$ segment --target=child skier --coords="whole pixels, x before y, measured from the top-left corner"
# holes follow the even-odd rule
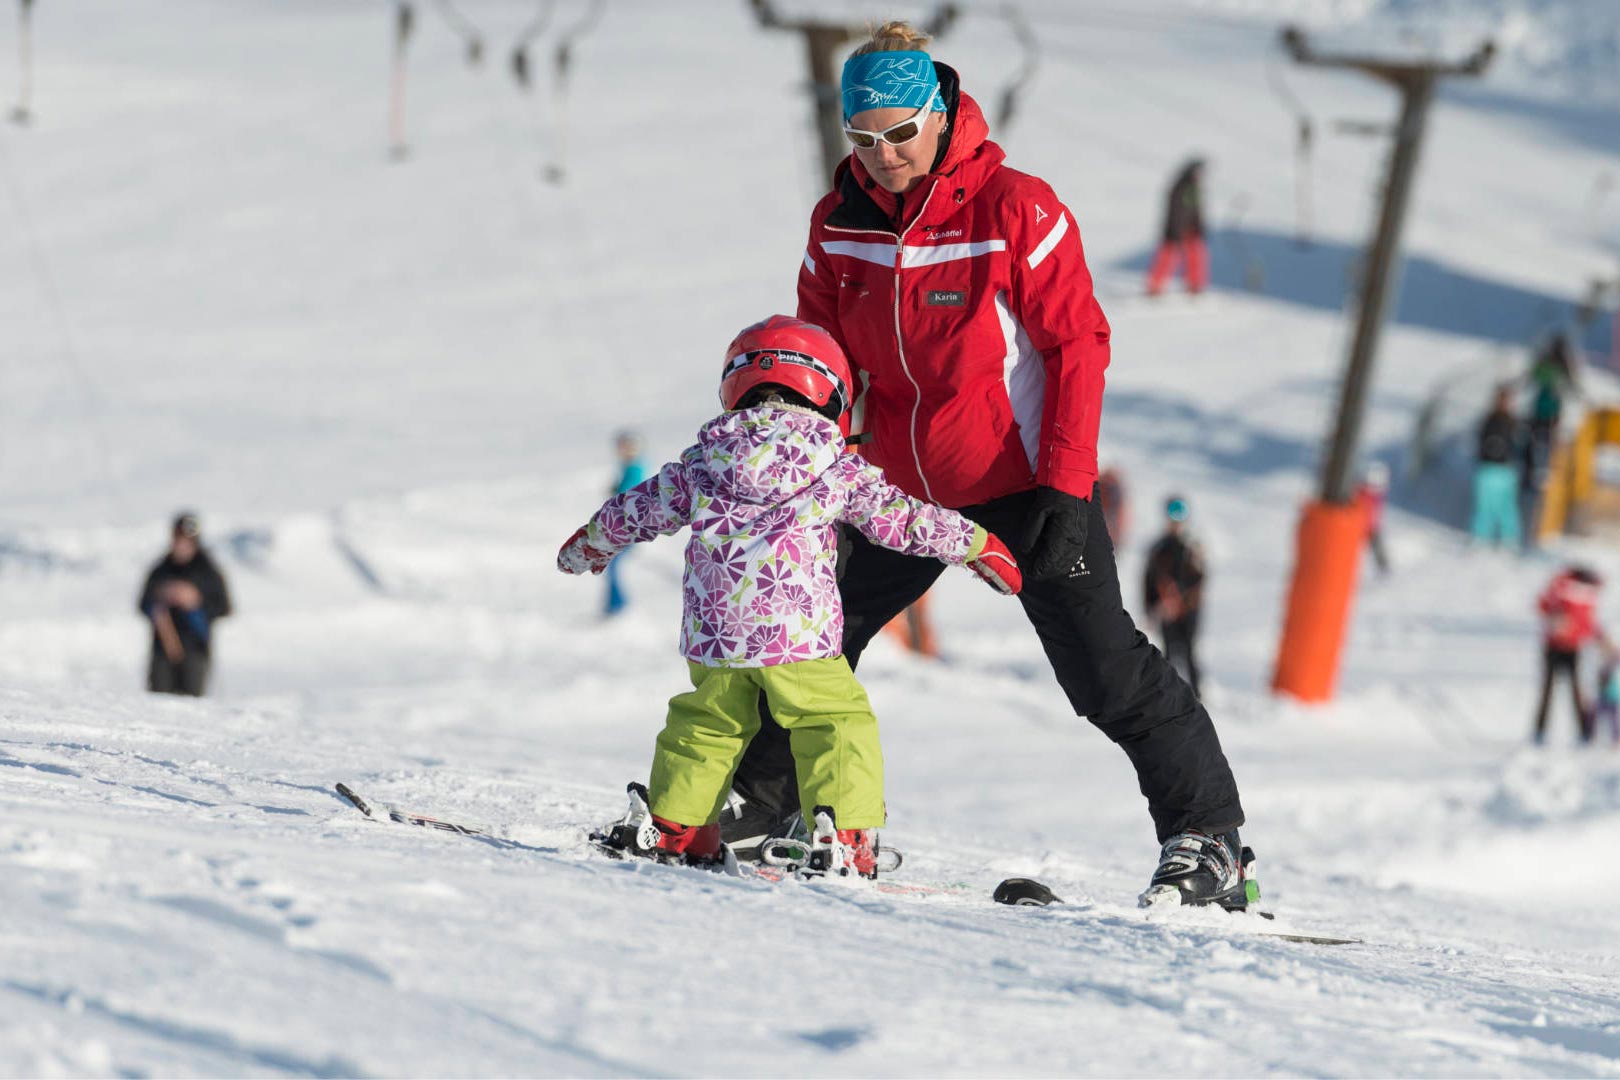
[[[1611,744],[1620,746],[1620,649],[1606,638],[1601,641],[1601,652],[1602,660],[1599,674],[1595,708],[1592,720],[1587,726],[1594,740],[1600,727],[1606,727],[1610,735]]]
[[[1001,541],[958,513],[907,497],[861,456],[844,453],[853,376],[841,347],[822,328],[779,314],[743,330],[726,351],[720,395],[727,412],[705,424],[694,445],[644,483],[607,501],[559,551],[558,568],[570,574],[600,573],[619,550],[691,526],[686,558],[681,645],[694,689],[674,697],[655,752],[648,788],[630,785],[630,812],[605,838],[609,847],[666,861],[712,866],[724,859],[718,821],[737,763],[760,724],[758,699],[762,693],[776,721],[789,730],[805,822],[817,821],[811,856],[816,871],[876,876],[876,830],[885,822],[881,754],[875,717],[841,650],[842,612],[836,581],[837,525],[846,522],[883,547],[966,566],[1003,594],[1017,594],[1022,584],[1017,564]]]

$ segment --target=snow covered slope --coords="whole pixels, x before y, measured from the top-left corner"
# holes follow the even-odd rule
[[[644,771],[666,698],[678,690],[679,544],[652,544],[626,564],[634,608],[610,625],[596,619],[600,582],[561,578],[551,555],[603,494],[612,431],[641,428],[656,460],[675,454],[712,410],[719,351],[740,325],[791,304],[806,210],[821,188],[798,126],[804,107],[798,40],[755,30],[746,6],[613,3],[580,49],[568,107],[567,184],[542,181],[560,150],[500,65],[535,8],[507,0],[462,0],[491,43],[485,68],[471,70],[430,4],[412,46],[406,163],[384,154],[389,6],[298,0],[85,0],[37,6],[36,122],[0,128],[0,920],[0,1074],[11,1075],[868,1075],[1618,1075],[1620,754],[1573,752],[1562,712],[1550,750],[1524,749],[1536,672],[1530,599],[1570,550],[1620,576],[1620,556],[1591,544],[1523,558],[1465,551],[1443,513],[1400,490],[1388,526],[1397,571],[1363,588],[1339,704],[1302,710],[1265,694],[1298,504],[1309,491],[1343,353],[1342,279],[1369,226],[1381,152],[1365,140],[1323,134],[1314,157],[1312,248],[1294,248],[1293,114],[1275,90],[1278,75],[1318,120],[1389,118],[1395,103],[1373,84],[1285,67],[1273,45],[1280,15],[1362,42],[1401,42],[1407,4],[1033,5],[1043,67],[1005,141],[1014,164],[1048,177],[1076,213],[1116,332],[1103,455],[1128,473],[1140,521],[1120,552],[1129,597],[1154,506],[1185,492],[1214,565],[1207,646],[1212,707],[1241,784],[1273,924],[1206,912],[1149,920],[1132,907],[1156,850],[1124,756],[1069,713],[1014,605],[954,572],[935,598],[946,661],[922,663],[877,643],[861,670],[885,727],[892,843],[909,853],[902,879],[961,886],[926,897],[748,881],[595,860],[578,843]],[[1438,383],[1499,365],[1613,265],[1620,200],[1592,202],[1620,142],[1517,65],[1515,78],[1445,93],[1434,114],[1409,235],[1408,299],[1388,334],[1366,433],[1369,453],[1401,465],[1418,410]],[[220,630],[217,697],[160,701],[137,692],[146,643],[133,595],[173,508],[197,505],[241,608]],[[1136,298],[1167,173],[1193,149],[1210,155],[1218,291],[1195,302]],[[989,106],[1018,63],[1007,24],[976,7],[938,48]],[[340,780],[380,800],[488,823],[507,846],[368,822],[330,791]],[[1044,911],[993,907],[989,889],[1012,875],[1040,876],[1069,902]],[[1366,943],[1327,950],[1260,935],[1278,929],[1348,935]],[[1566,12],[1528,2],[1514,9],[1548,41]],[[14,25],[0,24],[0,88],[14,74]],[[1507,5],[1451,5],[1458,26]]]

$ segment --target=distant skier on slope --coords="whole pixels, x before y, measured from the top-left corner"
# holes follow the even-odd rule
[[[1368,464],[1354,494],[1355,503],[1361,507],[1365,518],[1367,543],[1380,575],[1388,575],[1390,566],[1382,535],[1383,516],[1389,489],[1389,469],[1383,462],[1375,461]]]
[[[1527,492],[1540,493],[1556,444],[1566,398],[1577,389],[1575,373],[1578,362],[1578,352],[1566,333],[1558,332],[1551,335],[1534,354],[1527,378],[1531,394],[1526,420],[1528,436],[1523,487]]]
[[[1202,183],[1205,165],[1203,158],[1194,158],[1185,163],[1174,179],[1167,195],[1162,239],[1149,270],[1146,292],[1151,296],[1161,293],[1171,275],[1180,267],[1188,292],[1200,293],[1208,284],[1208,252],[1204,233]]]
[[[1117,467],[1110,466],[1101,470],[1097,479],[1097,494],[1108,533],[1117,548],[1127,543],[1131,518],[1127,491],[1123,475]]]
[[[1597,686],[1596,702],[1590,727],[1591,738],[1595,739],[1601,727],[1609,732],[1611,745],[1620,746],[1620,648],[1606,640],[1601,643],[1602,657]]]
[[[1536,744],[1544,744],[1551,697],[1555,681],[1561,676],[1569,680],[1579,736],[1582,743],[1591,742],[1593,717],[1589,712],[1579,674],[1580,654],[1584,646],[1595,640],[1605,640],[1597,621],[1597,603],[1602,584],[1600,577],[1588,567],[1569,566],[1555,576],[1539,598],[1537,607],[1543,622],[1543,676],[1533,735]]]
[[[211,666],[212,622],[231,614],[231,605],[224,577],[200,542],[200,527],[197,515],[184,511],[173,520],[169,550],[147,575],[137,606],[152,627],[147,689],[154,692],[201,696],[206,692]]]
[[[1513,412],[1513,393],[1511,387],[1497,388],[1492,409],[1478,428],[1476,463],[1473,479],[1473,508],[1470,529],[1472,540],[1477,544],[1499,541],[1506,547],[1517,548],[1521,541],[1520,510],[1518,500],[1519,484],[1513,463],[1518,455],[1523,441],[1522,430]]]
[[[1200,670],[1196,656],[1197,637],[1206,576],[1204,559],[1200,546],[1187,534],[1188,504],[1181,497],[1172,497],[1165,503],[1166,530],[1150,549],[1144,570],[1144,608],[1149,618],[1159,624],[1165,657],[1188,682],[1195,695],[1200,695]]]
[[[639,437],[633,431],[625,430],[618,433],[615,440],[615,448],[619,470],[610,494],[621,494],[642,483],[645,478],[645,466],[641,458],[641,446]],[[607,588],[603,614],[610,616],[618,614],[627,606],[628,598],[624,590],[621,578],[623,559],[627,553],[622,553],[609,564],[605,572]]]
[[[778,724],[791,731],[800,802],[807,824],[825,810],[828,846],[825,871],[877,876],[877,831],[885,822],[882,763],[876,719],[841,647],[843,614],[835,579],[839,523],[846,523],[883,548],[968,567],[1003,594],[1017,594],[1022,578],[1004,543],[960,514],[909,497],[886,481],[881,471],[858,455],[844,453],[853,379],[843,351],[824,329],[780,314],[743,330],[726,351],[720,397],[727,412],[702,427],[696,444],[646,482],[608,500],[561,549],[557,564],[565,573],[601,573],[619,550],[688,527],[681,644],[694,690],[672,698],[646,790],[632,784],[630,812],[608,838],[627,853],[702,865],[723,857],[719,818],[738,761],[760,725],[759,700],[763,696]]]

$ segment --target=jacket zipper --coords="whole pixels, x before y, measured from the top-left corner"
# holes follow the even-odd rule
[[[896,244],[894,268],[894,327],[897,352],[902,371],[913,388],[915,399],[908,430],[915,469],[922,484],[925,496],[931,503],[936,501],[921,464],[916,431],[917,420],[922,398],[920,385],[910,370],[905,355],[901,331],[901,275],[903,267],[904,240],[910,229],[924,214],[938,183],[936,178],[931,184],[923,203],[904,230],[898,233],[874,229],[849,229],[823,225],[826,231],[852,233],[877,233],[894,237]]]

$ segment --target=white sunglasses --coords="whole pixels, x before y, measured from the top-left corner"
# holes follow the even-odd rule
[[[842,129],[847,138],[856,148],[869,149],[875,146],[880,139],[894,146],[903,145],[913,140],[921,133],[924,121],[938,94],[937,85],[925,103],[915,114],[881,131],[870,131],[846,126]]]

